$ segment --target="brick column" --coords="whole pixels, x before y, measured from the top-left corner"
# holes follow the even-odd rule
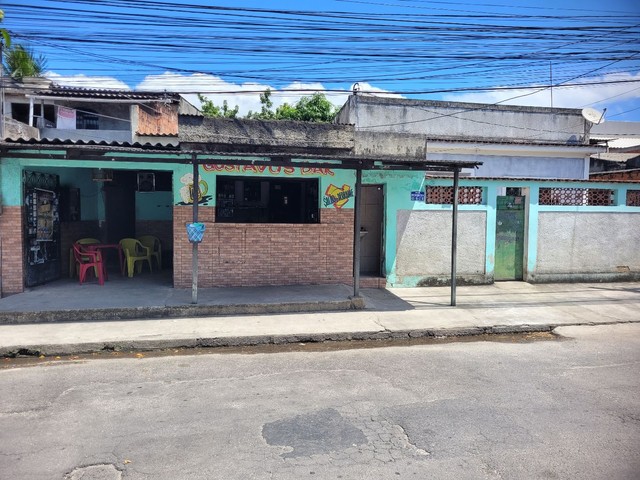
[[[23,209],[19,206],[13,206],[9,207],[5,206],[0,217],[0,271],[1,287],[0,296],[13,293],[19,293],[24,291],[23,243]]]

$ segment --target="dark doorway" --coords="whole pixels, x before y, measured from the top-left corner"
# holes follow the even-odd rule
[[[137,184],[137,176],[136,172],[130,171],[113,171],[113,181],[105,182],[103,190],[105,197],[105,223],[103,233],[107,243],[118,243],[122,238],[135,237],[136,232],[135,217],[135,192]]]
[[[382,276],[384,258],[382,245],[384,234],[383,226],[384,216],[384,190],[382,185],[363,185],[362,190],[361,221],[361,250],[360,273],[364,275],[378,276]]]

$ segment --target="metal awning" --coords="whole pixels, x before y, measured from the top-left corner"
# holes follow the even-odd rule
[[[451,171],[455,168],[475,168],[483,163],[475,161],[446,161],[385,156],[376,156],[358,157],[346,154],[341,155],[335,154],[326,155],[298,153],[274,150],[267,152],[260,150],[240,152],[206,151],[180,148],[172,145],[130,143],[122,142],[67,141],[55,140],[44,141],[32,139],[27,141],[0,141],[0,152],[4,158],[17,158],[98,161],[130,161],[150,163],[175,163],[192,164],[194,160],[199,164],[212,163],[231,165],[261,165],[303,167],[311,165],[315,166],[340,169],[393,170],[422,170]],[[129,158],[122,154],[130,154]]]
[[[452,212],[451,279],[451,305],[456,306],[456,268],[457,246],[458,193],[459,174],[462,168],[475,168],[483,163],[475,161],[448,161],[395,157],[378,157],[372,156],[362,157],[346,154],[293,153],[274,150],[268,152],[247,150],[241,153],[181,149],[177,147],[146,144],[101,143],[81,142],[47,143],[36,140],[21,142],[0,142],[0,154],[5,158],[20,158],[62,160],[137,162],[152,163],[160,165],[170,163],[189,164],[193,166],[194,183],[198,183],[199,165],[210,163],[226,165],[254,165],[329,168],[355,170],[356,174],[354,217],[353,256],[354,297],[358,297],[360,288],[360,238],[362,175],[362,170],[387,170],[452,171],[453,175],[454,198]],[[192,302],[197,304],[198,274],[198,244],[193,242],[192,289]],[[198,204],[193,202],[193,222],[198,223]]]

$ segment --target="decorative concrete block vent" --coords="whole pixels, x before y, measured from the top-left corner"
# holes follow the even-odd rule
[[[426,204],[453,204],[453,187],[445,186],[428,186],[426,194]],[[483,187],[473,186],[458,187],[458,203],[465,205],[483,205]]]
[[[614,205],[614,191],[610,189],[582,188],[572,188],[546,187],[539,190],[539,205],[587,206],[610,206]]]

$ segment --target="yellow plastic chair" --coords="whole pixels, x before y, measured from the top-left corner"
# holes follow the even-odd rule
[[[151,256],[155,258],[158,266],[158,270],[162,270],[162,263],[161,256],[162,258],[161,248],[161,244],[160,240],[156,237],[151,235],[145,235],[137,237],[140,242],[144,246],[150,249]]]
[[[133,277],[134,265],[138,274],[142,272],[142,267],[145,260],[147,261],[150,270],[152,273],[151,253],[150,248],[143,246],[141,242],[134,238],[125,238],[119,241],[125,257],[125,261],[127,269],[128,277]]]

